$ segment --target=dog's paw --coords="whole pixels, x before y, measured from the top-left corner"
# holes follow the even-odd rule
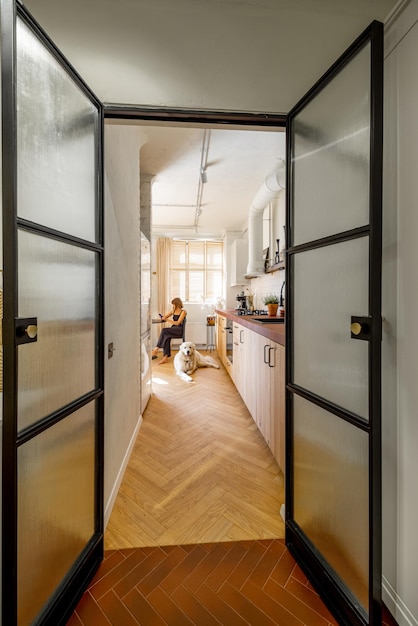
[[[194,380],[185,372],[178,372],[178,376],[183,380],[187,382],[194,382]]]

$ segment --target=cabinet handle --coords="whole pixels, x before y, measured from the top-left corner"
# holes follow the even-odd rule
[[[273,347],[269,347],[269,360],[268,364],[270,368],[274,368],[275,366],[275,348]],[[273,359],[273,364],[271,361],[271,351],[273,351],[274,358]]]
[[[243,336],[244,331],[242,330],[240,330],[240,343],[242,344],[244,343]]]
[[[270,346],[267,344],[265,344],[264,347],[264,363],[268,365],[270,365],[270,358],[268,354],[268,358],[266,354],[266,349],[270,349]]]

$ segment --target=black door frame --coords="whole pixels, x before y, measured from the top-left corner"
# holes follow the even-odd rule
[[[293,346],[293,260],[297,253],[364,236],[369,236],[369,315],[371,319],[371,337],[368,345],[369,371],[369,422],[293,384],[293,354],[286,350],[286,468],[292,468],[294,459],[293,440],[293,398],[295,394],[312,402],[361,429],[369,435],[369,622],[350,595],[341,586],[325,561],[301,530],[294,519],[294,498],[293,471],[286,471],[286,544],[314,584],[318,591],[340,623],[352,626],[371,624],[381,624],[382,600],[381,588],[382,564],[381,409],[381,342],[382,330],[381,307],[382,243],[382,185],[383,137],[383,24],[374,20],[289,113],[287,131],[287,153],[286,224],[287,315],[286,326],[286,346]],[[294,171],[289,156],[292,152],[292,120],[347,64],[367,43],[370,43],[371,94],[370,109],[371,131],[370,144],[369,199],[370,212],[369,225],[292,247],[293,201],[292,193]]]
[[[21,4],[15,0],[1,0],[2,113],[3,243],[4,341],[3,404],[2,531],[2,623],[12,626],[17,622],[17,453],[20,445],[91,401],[96,401],[95,494],[94,533],[73,566],[37,618],[35,622],[53,626],[66,623],[75,605],[103,558],[103,470],[104,436],[103,424],[104,412],[104,270],[103,229],[103,106],[72,66],[63,56],[48,36]],[[52,55],[91,102],[96,106],[98,111],[96,165],[98,173],[97,182],[97,244],[21,219],[17,215],[17,131],[16,108],[16,21],[18,17],[32,29]],[[17,376],[18,360],[15,339],[15,319],[18,315],[17,264],[17,234],[18,228],[70,244],[85,248],[96,253],[99,258],[96,279],[97,306],[96,327],[96,384],[94,390],[32,426],[17,433]]]

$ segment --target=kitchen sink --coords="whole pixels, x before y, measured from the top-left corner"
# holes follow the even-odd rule
[[[261,317],[254,317],[250,320],[262,323],[284,323],[285,319],[284,317],[272,317],[265,316]]]

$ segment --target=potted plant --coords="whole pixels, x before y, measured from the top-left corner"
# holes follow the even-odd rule
[[[279,303],[279,297],[276,295],[272,294],[268,294],[264,297],[263,301],[266,306],[267,304],[268,315],[271,316],[276,316],[277,314],[278,307]]]

